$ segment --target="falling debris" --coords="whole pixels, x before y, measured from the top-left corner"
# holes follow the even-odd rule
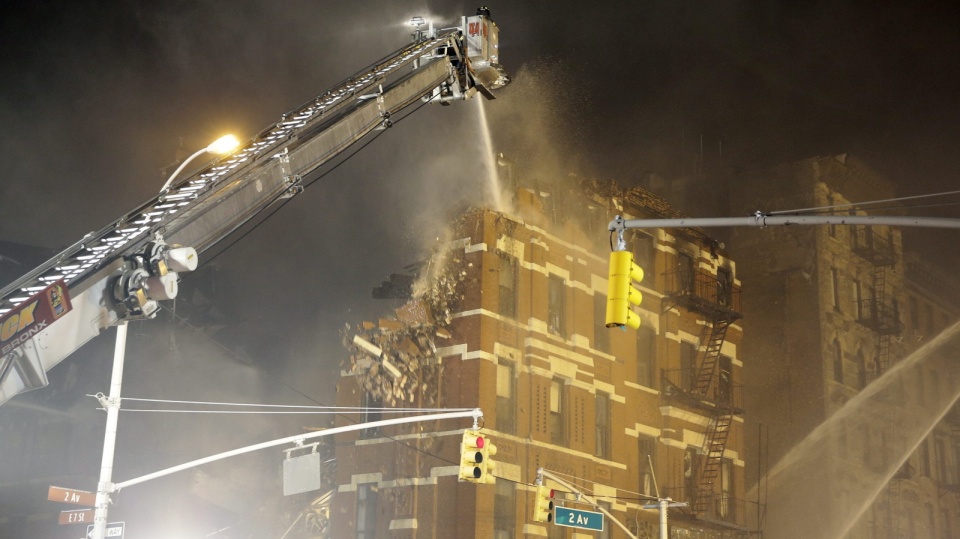
[[[380,319],[376,324],[366,321],[354,326],[347,325],[342,340],[349,353],[348,371],[357,376],[362,388],[385,405],[416,405],[431,407],[438,404],[438,382],[441,366],[436,341],[452,339],[452,333],[447,327],[451,321],[455,305],[463,297],[459,287],[467,275],[467,263],[449,249],[435,254],[427,263],[416,281],[411,281],[409,301],[395,310],[394,317]]]

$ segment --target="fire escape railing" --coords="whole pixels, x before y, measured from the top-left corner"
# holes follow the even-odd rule
[[[866,226],[859,225],[853,227],[851,232],[852,236],[851,247],[852,251],[856,254],[867,260],[876,266],[892,266],[896,263],[895,252],[892,242],[889,237],[879,234],[871,226]]]
[[[738,415],[743,414],[744,390],[744,384],[723,380],[718,376],[704,395],[695,390],[698,368],[661,370],[661,387],[665,398],[683,401],[688,405],[698,408],[707,412],[728,411]]]
[[[741,317],[741,289],[734,284],[733,275],[720,269],[714,274],[703,270],[695,271],[690,267],[664,274],[666,292],[664,310],[676,305],[701,314],[709,321],[701,336],[702,350],[696,368],[662,372],[662,379],[665,396],[705,411],[709,419],[703,434],[702,460],[697,475],[697,494],[693,502],[693,511],[702,518],[709,514],[716,494],[714,485],[720,474],[722,461],[732,425],[734,415],[742,414],[742,385],[731,383],[732,372],[717,371],[726,332],[731,323]]]
[[[675,500],[687,501],[691,503],[698,499],[705,499],[704,510],[696,513],[697,519],[719,525],[744,530],[746,525],[746,512],[747,500],[733,497],[730,493],[722,492],[712,492],[707,498],[702,498],[697,487],[663,487],[661,492],[665,496]],[[689,518],[695,513],[687,512],[677,512],[677,518]]]
[[[732,277],[728,279],[722,279],[705,271],[678,270],[664,273],[664,283],[668,305],[681,305],[689,309],[703,314],[711,318],[721,315],[726,315],[736,319],[741,317],[741,289],[732,282]]]
[[[893,307],[882,302],[876,298],[867,298],[856,303],[856,321],[863,326],[868,328],[881,335],[891,335],[900,333],[903,329],[903,325],[899,318],[899,313]]]

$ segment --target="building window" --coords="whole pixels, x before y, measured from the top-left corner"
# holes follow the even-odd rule
[[[516,319],[516,269],[514,264],[511,259],[505,256],[500,256],[499,281],[499,313],[506,318],[512,319]]]
[[[919,405],[924,406],[926,405],[926,392],[924,370],[917,368],[915,374],[915,386],[916,398]]]
[[[548,281],[548,332],[562,337],[566,337],[565,302],[565,290],[563,278],[555,275],[550,275]]]
[[[599,293],[594,293],[594,348],[599,351],[605,352],[609,352],[609,330],[605,324],[607,304],[607,296]]]
[[[654,496],[657,494],[652,469],[656,461],[655,456],[655,438],[642,435],[640,435],[638,441],[638,448],[640,476],[640,492],[647,496]]]
[[[732,272],[726,268],[718,268],[717,273],[717,296],[716,300],[718,304],[725,306],[731,306],[732,301],[733,281]]]
[[[515,362],[498,357],[496,392],[497,397],[496,406],[496,424],[499,431],[512,434],[516,432],[515,408],[516,374]]]
[[[833,308],[836,312],[841,310],[839,281],[838,272],[836,268],[831,268],[831,285]]]
[[[635,230],[632,242],[632,251],[635,263],[643,269],[645,273],[651,273],[654,266],[656,249],[654,239],[651,235]]]
[[[683,501],[693,504],[696,498],[698,483],[697,471],[698,469],[698,457],[696,448],[688,446],[685,450],[683,464],[684,486],[684,497]]]
[[[910,295],[909,300],[909,312],[911,327],[916,333],[919,328],[919,314],[918,303],[916,298]]]
[[[720,484],[721,488],[720,497],[718,501],[718,513],[720,517],[726,520],[730,520],[734,517],[733,512],[734,503],[733,496],[734,491],[733,486],[733,465],[731,459],[723,459],[721,463],[721,479]]]
[[[858,279],[854,279],[852,283],[852,289],[854,305],[854,311],[856,319],[859,320],[863,319],[862,306],[862,292],[861,283]]]
[[[867,370],[865,358],[862,349],[857,354],[857,364],[858,386],[861,390],[865,388],[867,384]]]
[[[926,477],[931,477],[931,462],[929,449],[929,445],[927,439],[923,439],[919,447],[920,470],[921,474]]]
[[[691,391],[695,389],[696,381],[696,348],[692,343],[685,341],[681,341],[680,345],[681,373],[681,378],[683,382],[683,389],[687,391]]]
[[[645,325],[641,325],[637,332],[637,383],[646,387],[654,388],[654,377],[656,361],[656,334],[653,329]]]
[[[363,484],[358,486],[357,495],[357,504],[356,523],[357,539],[376,539],[377,507],[377,486],[374,484]]]
[[[516,493],[515,484],[511,481],[501,480],[496,482],[494,502],[494,539],[513,539],[516,535]]]
[[[842,384],[844,382],[843,371],[843,358],[842,349],[839,340],[835,339],[833,343],[834,347],[833,376],[835,381]]]
[[[693,256],[684,252],[680,252],[677,261],[678,262],[679,282],[680,287],[678,291],[687,294],[694,294],[694,287],[695,269]]]
[[[552,444],[562,444],[565,440],[565,435],[563,422],[564,400],[564,383],[562,379],[556,378],[551,381],[550,392],[550,407],[549,411],[550,419],[550,431]]]
[[[367,423],[375,421],[379,421],[383,418],[381,409],[383,406],[382,399],[361,388],[362,393],[363,407],[363,411],[361,421],[363,423]],[[373,427],[371,428],[366,428],[361,431],[360,436],[363,439],[375,438],[380,436],[379,427]]]
[[[836,432],[837,450],[839,457],[845,460],[848,456],[848,448],[847,425],[845,421],[841,421]]]
[[[946,459],[946,448],[943,436],[936,436],[934,440],[934,455],[937,481],[941,484],[947,484],[949,478]]]
[[[718,373],[717,396],[719,402],[730,404],[732,399],[733,385],[732,358],[721,355],[718,364],[719,369]]]
[[[595,401],[595,456],[608,460],[611,458],[610,451],[610,433],[611,429],[610,420],[610,400],[609,395],[603,392],[597,391]]]

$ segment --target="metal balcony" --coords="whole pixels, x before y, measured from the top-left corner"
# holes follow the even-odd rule
[[[851,248],[854,253],[868,261],[875,266],[892,266],[896,262],[894,249],[890,238],[882,235],[873,230],[871,226],[854,226],[851,231],[852,239],[851,244]]]
[[[697,368],[685,369],[661,370],[661,386],[663,396],[667,399],[676,401],[714,414],[726,412],[740,415],[744,413],[743,404],[744,394],[744,388],[743,384],[732,382],[721,382],[720,377],[716,377],[705,394],[699,394],[696,389]]]
[[[677,518],[683,520],[693,520],[711,524],[717,527],[740,530],[746,530],[746,500],[735,498],[727,493],[715,492],[710,495],[704,512],[697,513],[693,511],[693,501],[696,497],[698,491],[689,487],[665,487],[662,491],[663,495],[678,501],[686,501],[692,505],[676,512]]]
[[[664,273],[666,295],[670,303],[683,306],[690,310],[701,313],[713,319],[724,317],[735,319],[741,318],[741,289],[730,280],[720,279],[715,275],[702,271],[677,270],[677,271]]]
[[[890,306],[880,302],[874,298],[870,298],[855,303],[856,311],[856,319],[858,323],[868,328],[881,335],[892,335],[902,333],[903,325],[899,319],[899,313]]]

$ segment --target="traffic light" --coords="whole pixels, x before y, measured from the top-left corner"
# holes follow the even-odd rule
[[[621,327],[628,326],[636,330],[640,325],[640,317],[631,309],[631,305],[640,305],[642,298],[641,292],[632,285],[634,281],[640,282],[643,278],[643,269],[634,263],[631,251],[613,251],[610,255],[608,290],[608,300],[606,312],[606,327]]]
[[[551,523],[553,519],[553,511],[554,505],[553,500],[554,494],[554,490],[542,485],[536,486],[536,494],[534,512],[533,517],[534,521]]]
[[[494,475],[496,464],[491,457],[497,453],[497,447],[491,442],[490,438],[485,438],[481,451],[483,459],[482,463],[480,464],[481,476],[478,481],[480,483],[489,484],[493,484],[497,481]]]
[[[463,435],[461,446],[461,457],[459,478],[461,481],[480,482],[484,474],[485,468],[484,462],[485,458],[484,452],[485,440],[477,431],[470,430],[466,430]]]

